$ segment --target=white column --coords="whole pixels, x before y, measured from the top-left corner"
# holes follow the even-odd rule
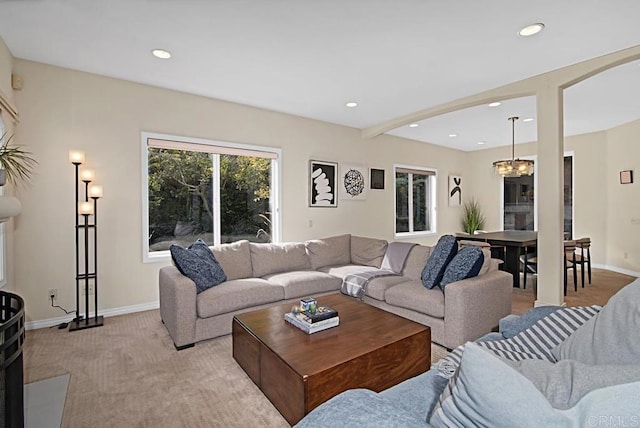
[[[564,183],[563,160],[564,156],[563,141],[563,90],[557,85],[550,83],[537,91],[537,100],[538,190],[538,244],[537,253],[538,263],[537,296],[535,306],[554,305],[564,305],[564,270],[563,263]]]

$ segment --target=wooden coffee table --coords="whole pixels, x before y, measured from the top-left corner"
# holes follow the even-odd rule
[[[367,388],[378,392],[428,370],[430,366],[431,336],[429,327],[408,320],[340,294],[318,297],[319,306],[329,306],[339,311],[340,326],[309,335],[284,320],[284,314],[291,311],[291,303],[237,315],[233,318],[233,357],[290,424],[295,424],[313,409],[330,398],[348,389],[357,388]]]

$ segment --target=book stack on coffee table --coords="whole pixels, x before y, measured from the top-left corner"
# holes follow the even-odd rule
[[[328,329],[339,325],[339,317],[337,311],[329,307],[317,307],[314,313],[308,311],[292,312],[285,314],[285,320],[300,329],[309,334]]]

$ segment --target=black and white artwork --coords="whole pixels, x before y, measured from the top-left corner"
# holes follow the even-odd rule
[[[365,200],[367,195],[368,172],[368,168],[363,166],[357,165],[341,164],[340,185],[341,198],[344,200]]]
[[[309,188],[309,207],[337,207],[337,199],[336,190],[338,163],[311,160],[310,163]]]
[[[385,173],[384,169],[372,169],[374,168],[370,169],[370,177],[371,175],[370,188],[373,189],[384,189],[384,185],[385,179],[384,177]]]
[[[449,206],[458,206],[462,205],[462,178],[459,176],[449,176]]]

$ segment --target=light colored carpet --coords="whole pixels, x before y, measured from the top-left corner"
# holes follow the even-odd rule
[[[24,404],[25,428],[59,428],[61,424],[70,375],[66,374],[52,378],[29,383],[24,386]]]
[[[199,343],[195,347],[177,352],[160,319],[158,310],[106,318],[104,327],[72,332],[53,328],[27,331],[24,353],[26,383],[71,373],[62,422],[62,427],[95,427],[110,426],[145,427],[228,427],[235,426],[288,427],[287,422],[231,357],[231,335]],[[432,362],[446,355],[445,349],[432,345]]]

